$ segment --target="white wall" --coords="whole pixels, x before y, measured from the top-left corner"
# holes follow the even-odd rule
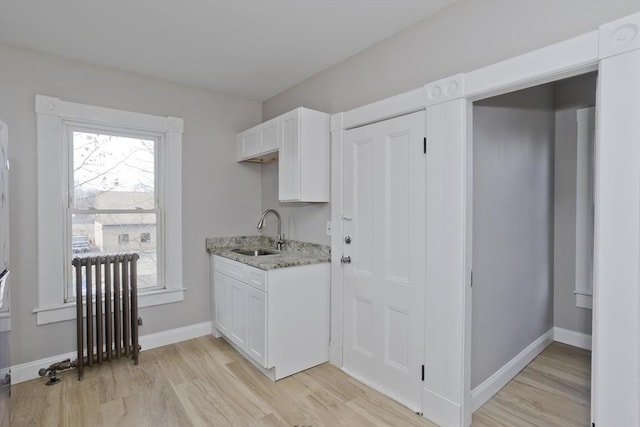
[[[459,0],[453,5],[334,66],[302,82],[264,102],[262,119],[267,120],[292,109],[301,106],[331,113],[340,112],[413,89],[440,78],[475,69],[597,29],[600,24],[640,11],[640,1],[608,0],[545,1],[531,0],[513,1],[495,0]],[[321,235],[330,216],[330,208],[325,204],[315,206],[282,208],[291,225],[290,238],[328,243],[328,239]],[[263,207],[277,207],[277,177],[273,165],[263,166]]]
[[[476,102],[473,109],[473,263],[472,341],[471,354],[471,389],[475,388],[552,327],[553,321],[553,158],[555,120],[553,84],[548,84]]]
[[[139,333],[148,334],[209,320],[209,257],[205,250],[205,237],[254,233],[261,206],[260,166],[235,163],[235,133],[260,121],[261,105],[257,102],[102,67],[69,61],[26,50],[3,45],[0,49],[0,116],[7,122],[10,134],[11,194],[10,218],[11,236],[13,333],[12,364],[18,364],[72,351],[75,347],[75,322],[65,322],[37,327],[33,311],[37,302],[37,277],[35,268],[36,240],[36,123],[34,108],[34,94],[42,94],[76,102],[165,116],[184,117],[183,152],[183,248],[184,284],[187,289],[184,302],[140,309],[144,322]]]
[[[555,193],[554,204],[555,208],[554,273],[554,326],[590,335],[592,327],[592,310],[577,307],[574,293],[576,276],[576,225],[577,141],[576,113],[577,109],[595,105],[596,81],[597,73],[582,75],[555,84],[556,93],[555,98],[556,111],[555,150]]]

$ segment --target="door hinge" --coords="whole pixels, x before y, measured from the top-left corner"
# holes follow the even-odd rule
[[[423,148],[424,154],[426,154],[427,146],[427,141],[426,137],[424,137],[423,142]]]
[[[424,383],[425,377],[425,365],[422,365],[421,370],[421,381],[423,381]]]
[[[470,274],[470,287],[473,287],[473,271],[471,271]]]

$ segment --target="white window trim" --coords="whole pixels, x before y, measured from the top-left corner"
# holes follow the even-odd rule
[[[66,120],[98,125],[105,125],[163,134],[166,150],[159,166],[163,171],[161,177],[164,188],[165,289],[139,294],[139,308],[182,301],[185,289],[182,278],[182,210],[181,179],[183,118],[165,117],[125,111],[70,102],[42,95],[35,95],[35,110],[37,118],[37,256],[38,300],[37,306],[33,311],[37,316],[37,325],[75,319],[75,303],[65,303],[64,247],[66,223],[63,195],[68,184],[65,180],[64,161],[63,127]]]

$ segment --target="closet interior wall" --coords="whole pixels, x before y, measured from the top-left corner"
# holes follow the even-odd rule
[[[531,344],[555,326],[586,334],[591,334],[591,310],[576,307],[574,293],[576,256],[576,159],[575,117],[577,109],[595,104],[595,72],[561,81],[538,86],[474,102],[473,108],[473,278],[471,369],[471,389],[476,388]]]

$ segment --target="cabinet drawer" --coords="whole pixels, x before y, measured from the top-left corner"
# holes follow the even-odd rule
[[[214,271],[226,275],[242,282],[256,289],[266,292],[267,290],[267,272],[263,270],[232,260],[218,256],[214,256]]]
[[[247,282],[247,266],[238,262],[219,256],[215,256],[214,261],[214,270],[221,273],[225,274],[242,282]]]
[[[266,271],[251,267],[247,266],[247,284],[252,287],[261,291],[265,292],[267,291],[266,280]]]

